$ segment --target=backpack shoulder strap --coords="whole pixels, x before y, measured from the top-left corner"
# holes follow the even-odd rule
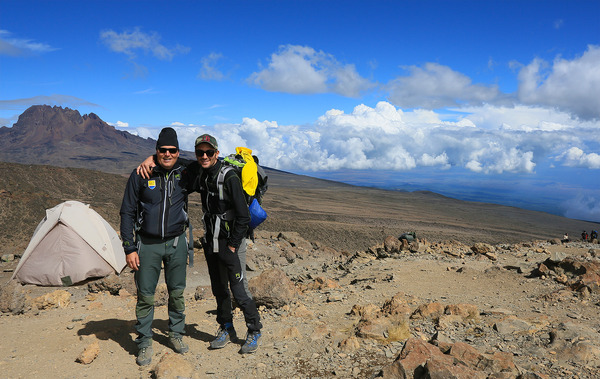
[[[233,170],[233,167],[229,166],[230,165],[223,164],[219,172],[217,179],[217,185],[219,193],[219,200],[223,201],[224,199],[224,182],[226,174],[231,170]]]

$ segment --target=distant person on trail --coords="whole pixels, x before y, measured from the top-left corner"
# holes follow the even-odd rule
[[[598,232],[595,230],[594,229],[591,233],[590,237],[590,241],[593,241],[598,239]]]
[[[233,324],[232,304],[231,293],[243,312],[247,329],[246,339],[240,351],[241,354],[254,353],[258,349],[262,326],[256,304],[248,289],[246,274],[246,239],[248,235],[250,216],[245,194],[239,176],[232,170],[225,170],[223,164],[220,160],[217,140],[212,135],[204,134],[195,139],[195,150],[197,161],[188,164],[188,168],[199,166],[193,170],[197,176],[193,190],[200,192],[202,204],[205,235],[202,239],[202,243],[210,277],[212,291],[217,303],[217,322],[219,326],[216,337],[210,344],[210,349],[219,349],[224,347],[230,342],[238,338]],[[153,157],[148,157],[138,168],[143,177],[153,167]],[[219,182],[221,171],[225,174],[220,184]]]
[[[140,366],[148,365],[152,358],[152,325],[154,313],[155,292],[162,266],[164,265],[164,275],[169,297],[168,303],[169,325],[169,343],[175,352],[183,354],[190,349],[183,340],[185,321],[185,306],[183,293],[186,285],[187,243],[185,234],[188,223],[187,206],[188,194],[192,189],[192,176],[182,165],[178,164],[179,146],[176,131],[171,128],[165,128],[160,131],[156,146],[156,159],[158,164],[146,180],[134,170],[130,176],[124,193],[122,205],[120,210],[121,222],[120,230],[128,267],[135,271],[134,279],[137,287],[136,322],[135,328],[138,335],[135,341],[139,349],[136,361]]]
[[[588,238],[588,235],[586,231],[583,231],[581,235],[583,241],[586,242],[587,242]]]
[[[565,233],[561,242],[565,243],[569,242],[569,237],[568,233]]]

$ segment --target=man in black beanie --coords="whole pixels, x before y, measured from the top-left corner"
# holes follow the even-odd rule
[[[155,292],[162,266],[169,296],[168,304],[169,324],[169,342],[174,351],[182,354],[190,350],[182,338],[185,325],[185,306],[183,293],[186,285],[187,243],[185,234],[188,223],[187,205],[188,195],[192,187],[191,178],[184,166],[177,163],[179,155],[179,146],[176,131],[171,128],[164,128],[160,133],[156,146],[156,166],[147,179],[142,178],[135,170],[131,174],[126,187],[120,212],[121,218],[120,230],[128,267],[134,270],[137,293],[136,315],[137,321],[135,326],[138,336],[136,340],[139,349],[136,361],[141,366],[148,365],[152,358],[152,324],[154,312]]]

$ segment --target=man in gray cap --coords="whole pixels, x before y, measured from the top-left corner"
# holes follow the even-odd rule
[[[205,232],[202,242],[210,277],[212,290],[217,302],[217,321],[220,326],[216,337],[210,344],[211,349],[219,349],[224,347],[231,341],[236,339],[236,333],[233,324],[232,303],[228,285],[236,302],[243,312],[247,328],[246,340],[241,349],[241,353],[254,353],[258,348],[262,325],[255,302],[248,290],[245,269],[246,238],[250,221],[250,216],[245,196],[239,176],[231,169],[227,170],[218,158],[219,153],[217,140],[212,135],[204,134],[195,139],[195,150],[197,161],[202,170],[196,188],[201,194]]]
[[[185,233],[188,223],[187,206],[188,194],[193,183],[183,166],[177,163],[179,155],[179,146],[175,129],[165,127],[160,133],[156,146],[156,161],[158,165],[152,171],[149,178],[144,179],[134,170],[130,176],[126,187],[120,212],[121,218],[120,230],[128,267],[135,271],[135,281],[137,289],[136,317],[137,321],[135,327],[138,335],[136,341],[139,349],[136,361],[141,366],[150,364],[152,357],[152,324],[154,313],[155,291],[163,264],[169,298],[168,303],[169,325],[169,342],[174,351],[182,354],[190,350],[183,339],[185,323],[185,306],[183,293],[186,285],[187,245]]]

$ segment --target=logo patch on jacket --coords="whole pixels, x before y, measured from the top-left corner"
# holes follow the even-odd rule
[[[153,189],[156,187],[156,181],[154,180],[149,180],[148,183],[148,188],[152,190]]]

